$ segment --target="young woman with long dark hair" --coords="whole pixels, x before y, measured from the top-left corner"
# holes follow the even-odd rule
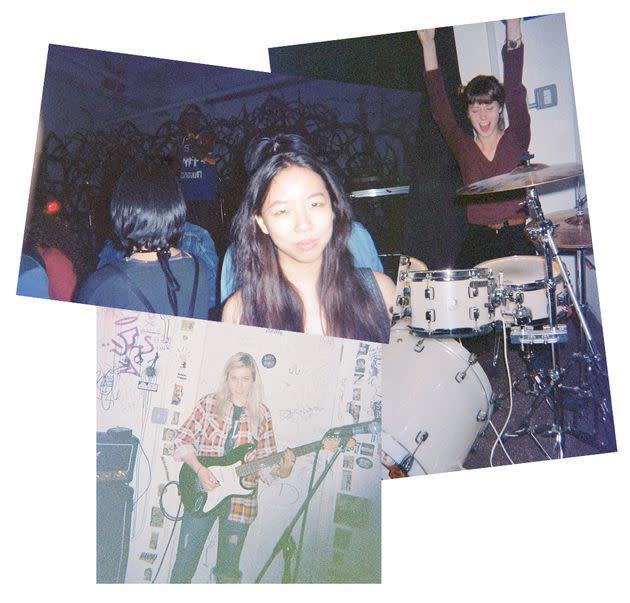
[[[253,141],[247,153],[246,164],[251,175],[242,203],[234,219],[232,232],[235,245],[238,289],[225,303],[223,321],[279,329],[380,342],[388,342],[392,305],[395,292],[393,283],[385,274],[355,267],[347,245],[352,223],[352,211],[338,180],[330,169],[318,159],[306,141],[297,135],[282,134]]]

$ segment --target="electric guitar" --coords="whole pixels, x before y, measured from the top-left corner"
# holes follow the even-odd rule
[[[201,517],[206,516],[228,497],[237,496],[252,496],[257,486],[247,487],[243,485],[242,478],[254,474],[264,468],[276,465],[282,460],[283,452],[279,452],[264,458],[245,463],[244,458],[249,452],[255,448],[255,444],[245,444],[235,448],[226,455],[221,457],[202,456],[196,457],[204,467],[210,467],[220,485],[210,491],[205,490],[201,484],[194,470],[186,462],[182,466],[179,476],[179,491],[185,511],[195,517]],[[296,448],[291,448],[296,458],[311,453],[322,447],[328,450],[333,450],[339,446],[339,437],[333,437],[300,446]]]

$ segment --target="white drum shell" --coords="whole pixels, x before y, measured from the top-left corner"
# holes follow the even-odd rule
[[[532,323],[541,322],[549,319],[549,307],[545,279],[545,258],[538,256],[511,256],[486,261],[477,265],[476,268],[485,269],[490,269],[497,289],[503,288],[507,294],[505,303],[496,309],[496,319],[504,318],[506,323],[511,324],[515,323],[514,313],[517,307],[514,297],[518,294],[523,296],[522,306],[528,307],[532,314]],[[561,271],[557,261],[553,260],[553,277],[556,284],[555,293],[556,297],[557,313],[559,317],[566,315],[568,297],[565,285],[561,275]]]
[[[410,287],[411,322],[414,329],[428,336],[461,337],[478,335],[491,331],[494,317],[490,309],[490,299],[488,289],[488,270],[462,270],[419,271],[411,274],[412,280]]]
[[[490,417],[492,392],[491,386],[482,368],[476,363],[469,368],[464,379],[457,381],[456,376],[468,367],[469,352],[455,340],[420,338],[409,332],[407,321],[401,321],[392,329],[390,344],[383,347],[383,451],[400,463],[405,454],[415,451],[417,432],[426,431],[429,437],[418,448],[410,475],[421,475],[462,469],[466,456]],[[416,351],[419,344],[423,347],[422,351]]]
[[[404,317],[405,311],[409,306],[409,294],[410,280],[409,276],[411,272],[428,270],[426,264],[416,258],[409,256],[401,255],[399,262],[396,285],[396,294],[394,312],[394,319],[397,320]]]

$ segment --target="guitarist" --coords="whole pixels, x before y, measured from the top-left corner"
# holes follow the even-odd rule
[[[270,410],[262,402],[262,384],[255,360],[248,353],[238,353],[229,358],[224,369],[222,384],[217,392],[206,396],[199,401],[190,416],[181,426],[175,439],[175,459],[184,462],[195,472],[202,487],[209,492],[218,486],[219,482],[209,467],[205,467],[197,458],[202,456],[223,457],[239,445],[254,444],[255,448],[246,456],[246,461],[261,459],[277,452]],[[191,583],[207,538],[215,521],[219,519],[219,535],[216,566],[212,569],[218,583],[238,583],[242,575],[239,565],[242,548],[250,525],[257,515],[256,490],[251,496],[233,496],[224,500],[206,516],[194,517],[185,510],[182,521],[176,558],[170,578],[170,583]],[[295,462],[295,454],[287,448],[279,464],[242,480],[245,486],[255,488],[259,478],[267,483],[277,478],[289,477]]]

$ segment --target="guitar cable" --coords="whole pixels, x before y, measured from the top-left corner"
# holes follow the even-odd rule
[[[148,491],[150,487],[152,476],[152,470],[151,463],[146,452],[143,447],[140,440],[138,445],[141,451],[147,462],[149,473],[147,485],[144,491],[140,494],[138,496],[132,504],[132,508],[134,509],[140,500],[145,496]]]
[[[180,512],[182,508],[182,504],[181,497],[175,517],[169,514],[164,507],[163,498],[165,492],[169,486],[175,484],[179,487],[179,481],[172,480],[165,485],[160,495],[159,504],[160,510],[165,517],[173,522],[173,525],[168,540],[163,553],[161,559],[151,583],[155,583],[165,559],[167,553],[170,547],[174,534],[177,523],[179,521],[183,518],[183,512],[180,517]]]

